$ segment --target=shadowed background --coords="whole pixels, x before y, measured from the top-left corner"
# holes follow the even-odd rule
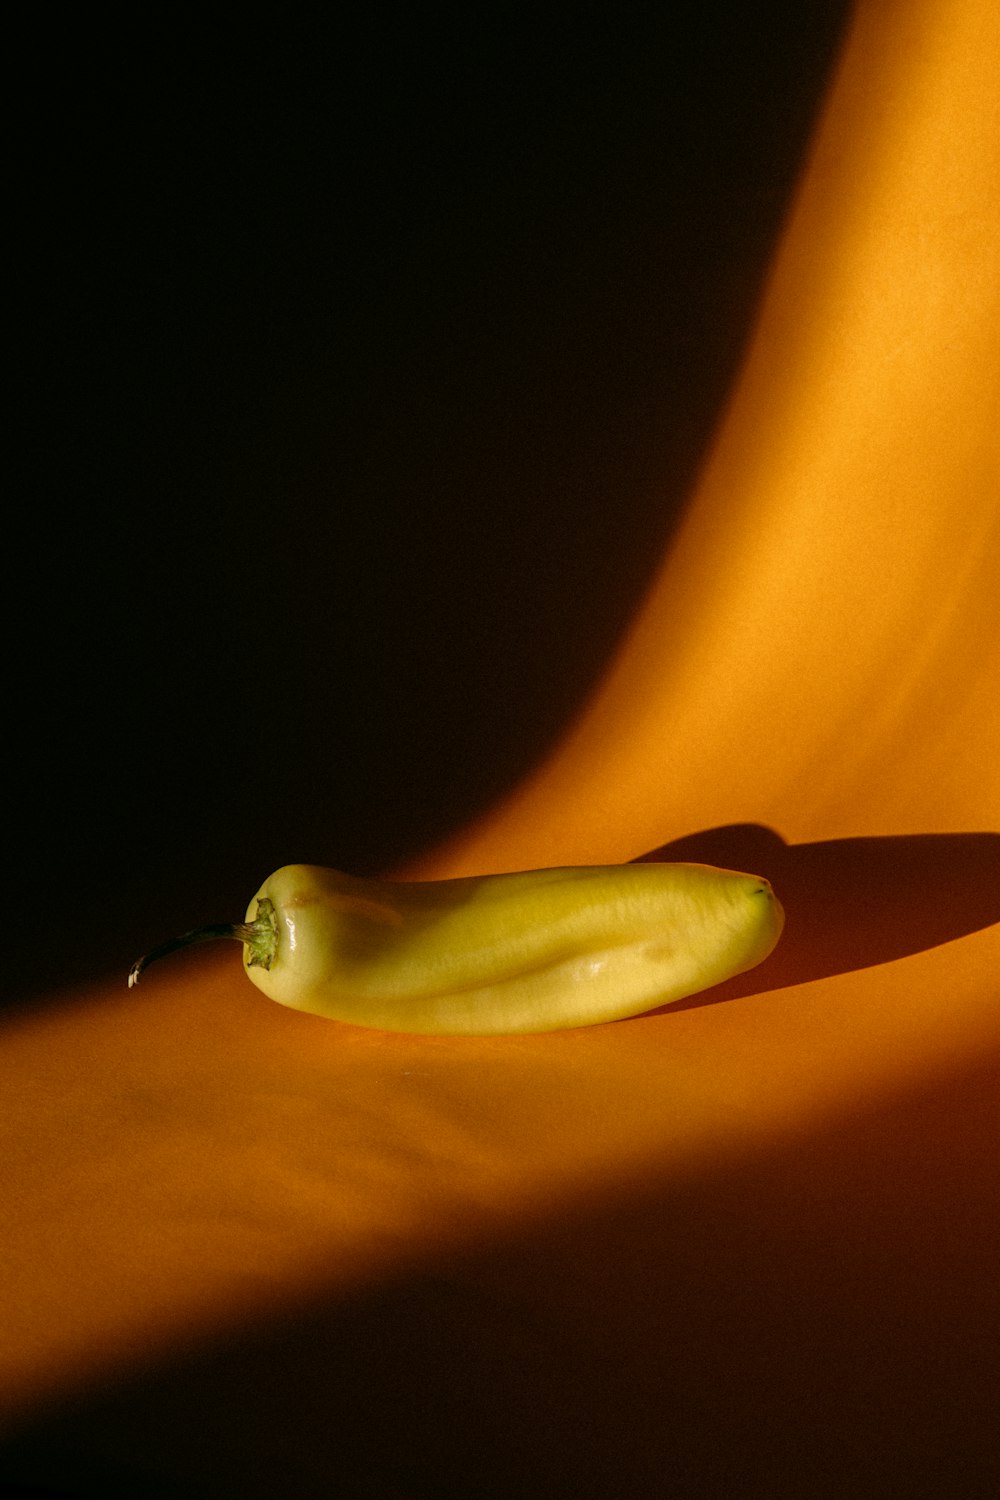
[[[19,57],[16,147],[18,465],[7,539],[9,783],[6,862],[20,938],[5,958],[4,996],[119,968],[167,932],[236,916],[270,869],[298,858],[368,872],[402,861],[461,825],[518,779],[547,749],[598,677],[664,550],[735,372],[848,9],[842,0],[769,4],[650,7],[645,15],[578,12],[569,31],[521,7],[338,8],[337,20],[223,34],[145,15],[124,28],[83,16],[39,32]]]

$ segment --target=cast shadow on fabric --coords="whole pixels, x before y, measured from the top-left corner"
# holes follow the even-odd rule
[[[687,835],[641,857],[645,861],[693,861],[760,874],[770,880],[786,911],[786,927],[776,950],[757,969],[668,1008],[676,1010],[711,1004],[888,963],[947,943],[1000,921],[1000,833],[986,832],[868,837],[789,845],[769,827],[738,823]]]

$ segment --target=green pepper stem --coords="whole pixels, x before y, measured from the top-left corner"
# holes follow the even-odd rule
[[[194,944],[215,939],[232,939],[247,945],[251,949],[248,963],[252,966],[257,965],[269,970],[277,949],[277,928],[273,904],[267,897],[258,901],[257,916],[250,922],[205,925],[160,944],[133,964],[128,974],[128,987],[132,988],[151,964],[181,949]]]

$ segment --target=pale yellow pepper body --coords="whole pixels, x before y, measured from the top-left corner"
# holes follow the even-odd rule
[[[273,922],[273,939],[264,959],[253,945],[244,945],[244,963],[250,978],[268,997],[286,1006],[358,1025],[393,1031],[469,1035],[551,1031],[625,1018],[701,991],[760,963],[778,942],[784,914],[766,879],[696,864],[641,864],[560,868],[423,883],[385,882],[358,878],[316,866],[288,865],[269,877],[250,904],[246,922],[259,926],[262,912]]]

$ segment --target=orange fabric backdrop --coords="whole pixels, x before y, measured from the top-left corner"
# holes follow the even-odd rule
[[[670,1012],[560,1036],[462,1041],[359,1032],[263,1005],[228,953],[166,970],[133,995],[99,986],[3,1031],[5,1258],[0,1366],[13,1472],[54,1483],[81,1476],[99,1493],[364,1494],[987,1495],[1000,1479],[996,1440],[1000,1105],[1000,437],[1000,24],[990,0],[862,3],[778,258],[743,373],[675,543],[605,682],[553,756],[507,803],[408,871],[421,876],[676,852],[771,875],[788,911],[786,938],[761,970]]]

